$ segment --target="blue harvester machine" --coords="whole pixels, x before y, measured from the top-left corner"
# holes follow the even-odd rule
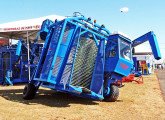
[[[96,24],[96,21],[92,22],[90,17],[88,19],[83,16],[76,16],[59,21],[56,20],[55,23],[47,19],[43,23],[40,31],[40,35],[43,40],[45,40],[45,44],[41,55],[39,63],[29,83],[25,87],[23,93],[23,99],[33,99],[40,85],[57,91],[71,93],[71,94],[87,98],[92,98],[97,100],[116,101],[119,95],[119,91],[118,87],[120,87],[123,85],[118,83],[123,76],[128,76],[133,66],[132,53],[132,46],[136,45],[145,40],[139,39],[133,41],[119,34],[115,34],[113,35],[106,29],[104,25],[100,25]],[[160,59],[161,57],[158,44],[156,39],[152,39],[150,42],[153,52],[156,59]],[[151,32],[154,37],[156,36]]]
[[[24,83],[29,81],[28,77],[29,77],[28,67],[31,66],[30,71],[31,69],[31,73],[29,74],[32,74],[34,69],[35,69],[37,63],[40,56],[40,54],[42,50],[43,45],[37,43],[38,39],[38,36],[37,36],[34,43],[32,45],[31,43],[30,56],[30,61],[28,61],[28,50],[27,45],[21,38],[19,41],[17,45],[7,46],[1,47],[0,50],[0,84],[4,84],[3,85],[7,84],[20,83]]]

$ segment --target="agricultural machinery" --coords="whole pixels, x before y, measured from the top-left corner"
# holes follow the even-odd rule
[[[108,29],[106,29],[104,25],[98,25],[95,20],[93,23],[90,18],[86,18],[81,15],[74,15],[73,17],[69,17],[63,20],[53,22],[47,19],[43,23],[40,32],[41,37],[45,42],[41,55],[39,62],[31,79],[24,89],[23,94],[23,99],[33,99],[36,93],[40,86],[52,89],[61,92],[67,92],[71,94],[87,98],[90,98],[98,100],[112,101],[116,101],[119,95],[119,90],[118,88],[123,86],[121,82],[120,83],[117,81],[122,81],[123,76],[128,76],[133,66],[132,53],[132,47],[133,47],[146,41],[145,36],[141,39],[137,39],[133,41],[123,35],[118,33],[114,34],[111,34]],[[160,59],[161,57],[158,44],[155,35],[151,31],[151,38],[148,38],[153,51],[153,53],[156,59]]]
[[[4,46],[0,48],[0,84],[4,84],[3,85],[7,84],[20,83],[28,82],[29,81],[28,77],[29,75],[28,68],[30,64],[31,66],[30,71],[32,72],[29,74],[32,74],[35,67],[38,62],[37,59],[37,57],[39,61],[39,57],[42,50],[43,44],[37,44],[38,36],[36,42],[30,45],[30,54],[31,58],[29,62],[28,59],[28,52],[27,45],[24,41],[20,39],[17,45],[10,45]]]

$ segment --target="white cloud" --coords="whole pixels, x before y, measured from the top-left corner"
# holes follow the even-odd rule
[[[124,7],[119,10],[122,12],[128,12],[129,10],[129,8],[125,7]]]

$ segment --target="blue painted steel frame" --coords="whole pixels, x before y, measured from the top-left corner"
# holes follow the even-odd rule
[[[153,54],[156,60],[157,59],[158,60],[162,58],[161,55],[159,47],[156,36],[153,31],[151,31],[145,34],[140,37],[139,37],[133,41],[133,43],[132,47],[134,47],[143,43],[147,41],[148,40],[150,44]]]
[[[86,19],[81,17],[82,18],[69,18],[58,22],[58,20],[55,24],[51,25],[49,30],[48,35],[46,39],[44,48],[42,52],[41,58],[37,70],[36,74],[33,80],[30,81],[30,83],[35,83],[35,81],[41,82],[42,81],[46,81],[42,83],[42,86],[57,90],[58,91],[67,91],[74,94],[78,94],[78,95],[92,98],[96,99],[101,100],[104,98],[103,95],[103,90],[104,64],[104,60],[105,46],[104,44],[100,44],[99,46],[98,37],[101,42],[99,43],[106,43],[105,42],[105,40],[107,40],[110,33],[107,29],[103,28],[100,26],[96,24],[95,23],[92,29],[92,22],[87,21]],[[65,64],[60,64],[59,68],[61,68],[59,72],[58,70],[57,78],[56,78],[53,83],[51,79],[52,73],[53,68],[55,64],[55,63],[60,47],[60,45],[64,31],[65,27],[67,23],[73,25],[71,26],[75,26],[74,33],[70,34],[71,35],[75,35],[70,38],[70,42],[71,44],[74,39],[76,34],[75,34],[78,29],[80,29],[81,33],[80,31],[79,37],[84,34],[91,33],[92,33],[94,40],[96,44],[99,48],[102,46],[101,51],[101,52],[103,55],[104,56],[96,57],[96,61],[98,61],[97,59],[103,58],[102,63],[102,70],[101,77],[102,75],[100,82],[101,80],[101,84],[102,90],[101,94],[96,93],[92,91],[91,90],[91,94],[84,94],[81,88],[73,86],[70,86],[70,82],[66,87],[64,84],[60,83],[59,82],[61,78],[64,68]],[[63,21],[64,23],[61,33],[60,34],[60,38],[59,38],[57,47],[55,52],[53,61],[51,65],[51,68],[49,72],[48,79],[45,80],[40,78],[38,75],[40,66],[42,66],[43,58],[47,53],[48,49],[47,47],[50,46],[51,37],[54,38],[49,34],[53,34],[51,31],[55,26],[61,24]],[[75,59],[74,59],[72,68],[71,73],[73,72],[74,63]],[[82,20],[83,20],[91,24],[91,25],[81,21]],[[63,63],[65,63],[67,59],[64,59]],[[67,52],[71,46],[70,44],[68,48]],[[92,79],[92,83],[94,87],[94,83]],[[70,79],[69,81],[71,81],[72,73]],[[82,26],[78,25],[80,24],[84,26]],[[76,46],[76,50],[77,52],[77,48]],[[67,53],[66,51],[67,55],[69,52]],[[95,74],[92,75],[95,76]],[[46,84],[43,83],[47,82],[46,83]],[[79,43],[78,41],[77,44]],[[47,48],[47,50],[45,49]],[[99,53],[98,54],[99,56]],[[75,55],[76,57],[76,54]]]

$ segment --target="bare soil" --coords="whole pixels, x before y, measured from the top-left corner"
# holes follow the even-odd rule
[[[144,84],[137,84],[136,82],[128,83],[123,83],[126,85],[122,88],[120,88],[120,96],[117,102],[102,102],[89,99],[81,98],[77,97],[64,93],[60,93],[44,88],[40,88],[36,97],[32,100],[22,100],[22,92],[25,85],[14,85],[13,87],[9,86],[0,86],[0,120],[64,120],[62,119],[71,120],[120,120],[118,119],[125,120],[165,120],[165,103],[162,96],[157,78],[155,74],[148,76],[143,76],[144,80]]]

